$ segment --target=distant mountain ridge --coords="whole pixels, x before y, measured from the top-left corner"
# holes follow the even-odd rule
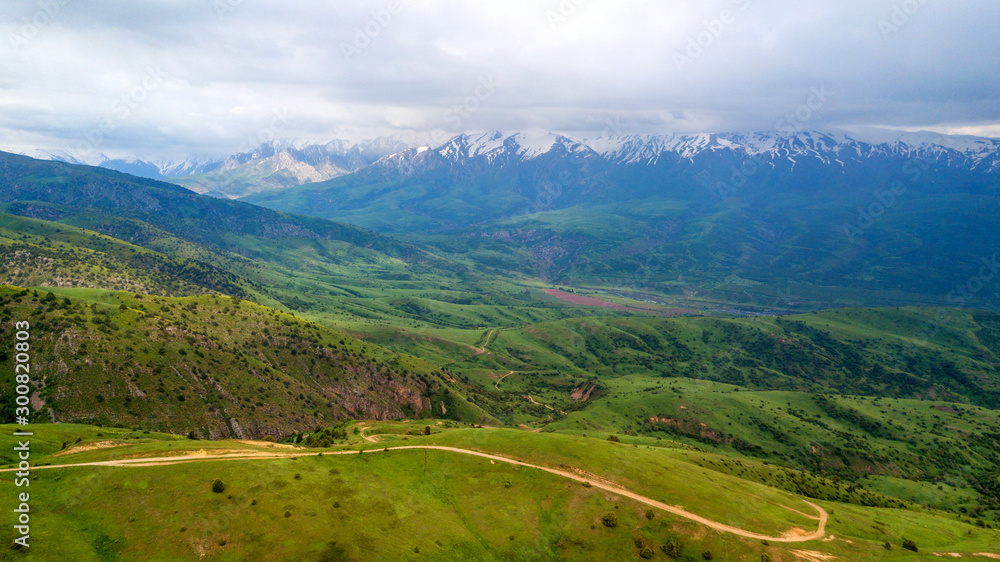
[[[952,167],[994,173],[1000,171],[1000,139],[968,136],[952,136],[926,132],[898,133],[891,140],[877,141],[862,140],[864,135],[810,131],[787,133],[782,132],[614,135],[581,140],[567,135],[550,133],[535,135],[518,132],[487,131],[482,133],[462,133],[428,152],[414,149],[391,155],[375,165],[387,168],[410,159],[427,162],[435,152],[443,163],[480,159],[489,163],[508,163],[514,160],[530,160],[544,156],[572,154],[599,159],[610,165],[640,164],[653,165],[666,155],[673,155],[680,159],[691,159],[700,155],[727,152],[737,156],[760,159],[788,159],[794,162],[795,157],[815,158],[826,163],[863,160],[878,157],[920,158],[938,161]]]
[[[406,159],[425,162],[432,155],[423,153],[429,149],[448,162],[483,157],[487,162],[537,158],[556,150],[596,156],[612,164],[655,164],[663,155],[673,154],[683,158],[726,151],[746,157],[812,157],[833,162],[883,156],[940,159],[953,167],[990,173],[1000,172],[1000,139],[962,135],[869,129],[856,131],[822,132],[817,131],[734,133],[679,133],[629,134],[579,138],[564,134],[491,131],[459,134],[436,146],[421,146],[418,137],[386,136],[356,142],[340,139],[321,141],[302,139],[277,139],[227,157],[194,156],[179,160],[136,157],[112,158],[102,155],[95,162],[84,162],[68,152],[40,150],[21,152],[31,157],[80,164],[89,164],[152,179],[170,179],[198,192],[233,197],[248,193],[227,193],[226,188],[256,180],[260,184],[250,192],[323,181],[356,172],[387,157],[380,165],[383,169]]]
[[[339,139],[322,142],[300,139],[279,139],[263,143],[256,147],[226,157],[194,156],[180,160],[147,158],[135,156],[112,158],[102,154],[92,161],[83,161],[71,152],[39,150],[22,151],[21,154],[38,159],[92,165],[150,179],[165,180],[180,184],[196,192],[231,198],[267,189],[277,189],[335,178],[363,168],[386,155],[407,149],[411,145],[401,137],[384,136],[357,142]]]

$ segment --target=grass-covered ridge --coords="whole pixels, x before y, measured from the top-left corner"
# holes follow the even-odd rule
[[[708,530],[704,525],[598,488],[535,469],[447,451],[392,449],[398,446],[435,445],[488,453],[564,470],[581,471],[589,480],[613,482],[639,494],[737,528],[779,535],[792,528],[815,529],[803,497],[715,468],[719,458],[677,444],[637,445],[609,442],[602,436],[582,437],[462,426],[451,422],[384,423],[368,429],[369,443],[347,426],[349,444],[329,449],[288,448],[279,444],[205,443],[156,434],[80,426],[37,426],[40,464],[93,462],[111,458],[182,457],[192,462],[156,466],[47,468],[34,471],[32,489],[38,511],[34,524],[32,560],[131,560],[246,559],[357,560],[380,559],[428,560],[534,558],[634,560],[648,547],[656,559],[701,560],[706,551],[719,560],[793,560],[799,550],[842,559],[910,559],[902,541],[912,539],[922,553],[953,552],[968,556],[978,552],[994,552],[1000,534],[918,506],[882,510],[832,501],[814,501],[829,513],[825,539],[796,543],[765,542]],[[226,452],[261,457],[244,460],[197,460]],[[763,471],[767,466],[744,460],[744,471]],[[13,485],[5,478],[2,492],[9,493]],[[222,491],[213,492],[214,480],[220,480]],[[72,443],[59,453],[59,441]]]
[[[424,413],[443,404],[457,416],[489,417],[465,405],[460,388],[445,389],[445,374],[426,361],[381,349],[311,322],[245,300],[219,295],[173,298],[88,289],[54,289],[48,293],[0,287],[0,321],[4,329],[0,360],[9,368],[13,359],[9,345],[14,320],[31,322],[33,366],[38,385],[36,419],[85,422],[181,432],[204,437],[276,437],[351,416],[384,419]],[[11,407],[13,397],[4,390],[4,411]]]

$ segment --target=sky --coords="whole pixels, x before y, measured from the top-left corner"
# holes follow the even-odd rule
[[[224,155],[276,138],[356,140],[390,134],[431,141],[445,134],[493,129],[560,132],[584,136],[664,132],[731,132],[773,130],[788,126],[819,130],[871,126],[1000,137],[1000,2],[925,0],[719,0],[715,1],[625,0],[384,1],[320,2],[301,0],[8,0],[0,4],[0,149],[62,151],[87,162],[101,155],[179,158],[200,154]]]

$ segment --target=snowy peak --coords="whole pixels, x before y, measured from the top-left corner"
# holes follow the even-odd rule
[[[481,158],[489,162],[517,160],[531,160],[547,154],[560,155],[576,152],[593,153],[593,150],[581,141],[562,135],[552,133],[536,134],[519,132],[507,133],[500,131],[489,131],[480,133],[462,133],[435,149],[444,159],[454,161]]]
[[[634,135],[603,137],[587,141],[603,157],[615,164],[655,164],[666,154],[676,155],[683,159],[691,159],[706,153],[727,151],[742,157],[777,159],[815,158],[827,163],[843,162],[846,158],[857,160],[876,157],[897,157],[930,159],[952,166],[987,172],[1000,172],[1000,140],[978,137],[941,135],[933,133],[900,133],[875,143],[855,138],[849,133],[808,131],[788,132],[772,132],[755,133]]]
[[[647,166],[713,156],[762,159],[774,163],[785,161],[793,167],[808,160],[839,166],[878,158],[918,158],[951,167],[1000,174],[1000,139],[868,128],[827,132],[809,131],[769,131],[749,133],[633,134],[580,139],[552,132],[483,131],[459,134],[434,147],[419,137],[387,136],[356,142],[340,139],[319,141],[300,139],[278,139],[225,158],[195,157],[180,161],[151,159],[140,157],[115,158],[99,155],[95,161],[86,163],[145,177],[174,181],[195,190],[233,197],[264,189],[282,188],[336,178],[372,166],[381,172],[405,177],[440,166],[454,167],[467,165],[505,167],[535,160],[584,157],[603,161],[607,165]],[[38,158],[83,164],[67,152],[36,150],[24,154]]]

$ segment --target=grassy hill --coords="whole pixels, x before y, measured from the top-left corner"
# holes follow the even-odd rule
[[[769,536],[817,528],[804,497],[749,479],[746,474],[770,469],[757,461],[741,461],[742,476],[720,468],[719,457],[671,441],[643,444],[612,443],[603,438],[464,427],[450,422],[430,422],[431,435],[412,435],[413,424],[382,424],[368,428],[380,442],[368,443],[349,430],[351,444],[331,449],[308,449],[226,442],[204,443],[159,434],[71,425],[46,427],[49,436],[34,445],[42,465],[157,456],[187,456],[189,463],[146,466],[50,468],[33,471],[32,560],[187,560],[191,559],[334,560],[576,559],[635,560],[648,548],[653,560],[751,560],[846,559],[885,560],[934,558],[933,552],[968,556],[996,550],[1000,533],[918,505],[875,509],[845,502],[814,501],[829,513],[825,539],[793,544],[759,540],[711,530],[699,523],[600,488],[531,468],[442,450],[393,450],[400,445],[435,445],[487,452],[547,467],[581,470],[589,481],[612,482],[644,496],[678,506],[707,519]],[[244,457],[281,454],[285,457],[197,462],[198,457],[226,452]],[[796,481],[810,477],[790,470],[783,476]],[[920,554],[901,548],[904,540],[913,541]],[[3,479],[2,493],[14,493],[10,479]],[[225,486],[219,494],[211,491],[215,478]],[[20,552],[7,550],[4,558],[21,559]],[[5,541],[14,537],[10,528],[2,530]]]
[[[11,369],[13,322],[22,319],[31,323],[36,393],[37,421],[83,422],[185,433],[206,438],[282,436],[348,417],[382,419],[423,415],[446,408],[452,416],[488,420],[490,416],[464,402],[460,388],[445,389],[445,373],[420,359],[384,350],[300,318],[241,299],[216,294],[190,297],[163,297],[89,289],[52,289],[48,294],[8,287],[0,288],[1,364]],[[1,394],[5,419],[14,413],[12,389],[4,388]]]
[[[769,282],[729,272],[724,263],[755,245],[728,247],[724,233],[746,208],[689,222],[693,208],[622,203],[617,213],[582,207],[508,219],[457,232],[403,240],[356,228],[203,197],[174,186],[105,171],[0,155],[0,365],[11,371],[13,321],[31,322],[37,463],[85,462],[206,450],[258,455],[294,446],[301,457],[135,467],[82,467],[36,471],[44,505],[40,529],[67,529],[67,538],[41,559],[460,559],[634,559],[648,546],[656,559],[668,559],[667,549],[685,559],[763,560],[908,558],[903,538],[939,552],[989,552],[1000,516],[1000,315],[968,308],[844,308],[779,317],[746,315],[749,310],[815,308],[836,289],[847,303],[869,285],[814,277],[782,287],[803,249],[783,254]],[[666,512],[647,518],[645,505],[542,471],[440,450],[381,450],[403,444],[431,444],[501,454],[557,470],[583,471],[723,523],[772,535],[816,525],[803,511],[807,497],[831,510],[828,539],[794,547],[718,533]],[[539,275],[573,281],[565,290],[626,305],[632,310],[576,306],[547,293]],[[669,319],[658,314],[677,304],[709,313]],[[0,413],[9,421],[13,396],[0,386]],[[919,302],[931,284],[914,293],[886,288],[907,302]],[[271,446],[217,440],[231,438],[275,438]],[[706,230],[676,247],[695,222]],[[213,478],[227,482],[227,494],[211,493]],[[366,448],[364,455],[307,454]],[[609,512],[618,514],[618,527],[601,523]],[[0,463],[15,461],[8,446],[0,451]],[[893,273],[917,276],[907,265]]]

